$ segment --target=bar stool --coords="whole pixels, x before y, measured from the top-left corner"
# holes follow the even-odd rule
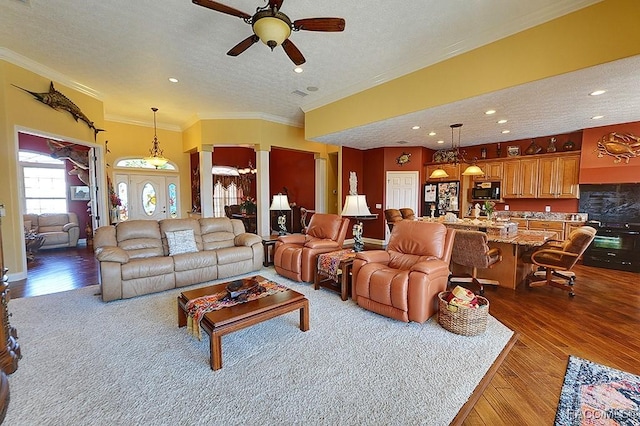
[[[486,269],[491,268],[496,264],[502,260],[501,252],[499,248],[489,248],[486,233],[479,231],[457,230],[455,236],[451,261],[456,264],[472,268],[472,274],[461,276],[451,276],[449,280],[449,284],[458,283],[472,283],[478,286],[480,294],[484,294],[484,285],[499,285],[499,281],[477,278],[477,272],[478,268]]]

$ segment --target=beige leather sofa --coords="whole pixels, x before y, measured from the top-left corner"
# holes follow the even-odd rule
[[[245,232],[242,221],[224,217],[195,219],[133,220],[98,228],[94,237],[94,251],[99,264],[99,276],[103,301],[123,299],[233,276],[262,269],[264,254],[261,236]]]
[[[44,245],[39,250],[66,247],[76,247],[79,239],[80,230],[77,215],[71,211],[67,213],[24,214],[23,217],[25,231],[31,231],[45,237]]]

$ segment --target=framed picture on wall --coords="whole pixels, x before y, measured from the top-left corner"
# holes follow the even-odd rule
[[[89,187],[87,186],[70,186],[70,199],[74,201],[88,201],[90,200],[90,196]]]
[[[508,146],[507,151],[508,156],[512,157],[521,155],[520,154],[520,147],[518,146]]]

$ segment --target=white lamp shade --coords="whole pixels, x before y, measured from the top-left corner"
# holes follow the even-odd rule
[[[273,196],[272,205],[271,203],[270,210],[275,211],[291,210],[288,200],[288,195],[278,194]]]
[[[272,41],[279,45],[291,35],[291,29],[289,25],[281,19],[273,17],[264,17],[257,20],[253,25],[253,30],[263,43],[267,45],[269,41]]]
[[[348,217],[371,216],[371,213],[367,205],[366,196],[364,195],[347,195],[344,207],[341,215]]]

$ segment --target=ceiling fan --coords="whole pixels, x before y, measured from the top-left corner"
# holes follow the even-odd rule
[[[300,51],[289,39],[291,32],[300,30],[326,32],[339,32],[345,29],[345,20],[341,18],[309,18],[296,20],[292,22],[289,17],[280,11],[282,4],[284,0],[268,0],[268,4],[262,7],[258,7],[255,14],[251,15],[211,0],[191,0],[195,4],[216,11],[241,18],[248,24],[252,25],[253,34],[242,41],[228,51],[226,55],[237,56],[260,40],[272,49],[281,44],[288,57],[297,65],[302,65],[306,60]]]

